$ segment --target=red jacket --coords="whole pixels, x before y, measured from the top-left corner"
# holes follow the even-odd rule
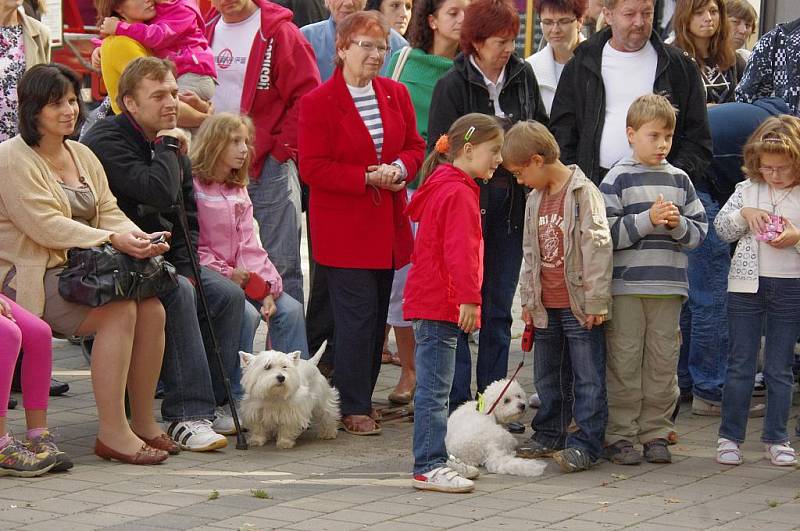
[[[299,175],[310,187],[309,211],[313,256],[318,263],[332,267],[370,269],[397,269],[408,263],[413,245],[409,221],[404,211],[407,203],[405,189],[395,193],[366,185],[366,167],[380,163],[391,163],[399,158],[405,166],[409,179],[413,179],[420,167],[426,146],[417,132],[414,110],[406,86],[386,78],[377,77],[372,81],[379,107],[384,133],[382,160],[378,161],[373,140],[356,108],[343,77],[341,68],[337,68],[332,78],[304,97],[300,104],[299,135]]]
[[[442,164],[435,170],[413,196],[407,210],[412,221],[419,223],[414,244],[414,251],[404,293],[403,312],[405,320],[420,319],[445,321],[458,323],[460,304],[469,303],[480,305],[483,274],[483,243],[479,205],[479,187],[469,175],[450,164]]]
[[[252,117],[256,130],[251,178],[258,179],[267,156],[271,156],[281,163],[296,158],[297,140],[298,103],[301,97],[319,85],[320,79],[313,50],[292,21],[292,12],[267,0],[253,0],[261,9],[261,27],[254,39],[246,70],[240,107],[241,113]],[[209,44],[213,43],[215,27],[221,15],[212,9],[206,31]]]

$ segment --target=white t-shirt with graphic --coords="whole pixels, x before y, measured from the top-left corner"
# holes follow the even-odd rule
[[[217,23],[213,36],[211,47],[215,60],[218,84],[212,102],[216,112],[229,112],[236,113],[240,112],[243,84],[249,57],[256,33],[259,31],[261,22],[260,9],[257,9],[250,17],[243,21],[235,23],[225,23],[222,19]]]
[[[605,118],[600,143],[599,158],[600,166],[609,170],[618,160],[633,154],[626,137],[626,119],[629,107],[637,97],[653,92],[658,58],[655,49],[649,41],[643,48],[635,52],[622,52],[613,48],[609,40],[603,48],[601,68],[605,95]]]

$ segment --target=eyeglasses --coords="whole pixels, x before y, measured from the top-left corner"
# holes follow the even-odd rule
[[[762,175],[767,176],[776,175],[774,176],[784,177],[788,176],[793,168],[793,165],[787,165],[783,166],[779,166],[769,167],[770,166],[759,167],[758,170]]]
[[[373,52],[377,51],[379,55],[384,55],[388,52],[388,47],[384,45],[378,45],[371,41],[367,40],[360,40],[356,41],[354,40],[350,42],[358,46],[368,54],[372,54]]]
[[[566,27],[575,22],[577,18],[560,18],[562,19],[555,20],[549,19],[545,19],[541,20],[541,25],[548,28],[552,28],[554,25],[558,25],[560,27]]]

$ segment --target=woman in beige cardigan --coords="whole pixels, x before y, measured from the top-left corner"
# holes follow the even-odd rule
[[[0,3],[0,78],[7,81],[0,89],[0,142],[17,135],[17,85],[24,72],[36,65],[49,62],[51,47],[49,32],[43,24],[34,18],[26,15],[19,0],[17,2],[7,1]]]
[[[0,282],[4,294],[26,309],[41,316],[59,334],[95,335],[91,362],[92,378],[99,420],[95,452],[100,457],[138,464],[162,462],[175,447],[153,418],[153,398],[163,356],[165,313],[157,298],[134,301],[117,301],[95,308],[67,302],[58,293],[58,275],[66,261],[66,251],[73,247],[87,248],[109,242],[120,251],[138,258],[160,255],[169,248],[166,244],[152,245],[149,240],[158,234],[145,234],[120,211],[110,190],[102,167],[92,152],[83,145],[66,139],[75,129],[80,117],[80,79],[73,71],[61,65],[35,65],[19,81],[20,135],[0,144]],[[127,383],[132,416],[130,426],[125,418],[124,398]]]

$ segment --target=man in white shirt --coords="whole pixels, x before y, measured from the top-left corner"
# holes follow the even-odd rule
[[[218,13],[209,20],[208,39],[215,57],[219,84],[213,101],[216,111],[239,113],[252,117],[256,131],[253,163],[250,174],[251,182],[248,189],[259,226],[261,240],[283,280],[284,291],[299,301],[303,302],[303,279],[300,256],[300,186],[295,163],[297,155],[297,122],[301,97],[319,85],[319,76],[313,51],[292,21],[292,12],[267,0],[211,0]]]
[[[564,68],[553,103],[550,127],[560,145],[563,162],[576,164],[597,184],[613,163],[629,153],[624,124],[628,108],[635,98],[645,93],[655,92],[665,95],[679,111],[672,149],[668,158],[672,164],[687,172],[697,189],[699,180],[705,180],[705,172],[711,157],[711,145],[702,85],[698,71],[691,58],[682,51],[666,46],[653,30],[654,0],[605,0],[603,11],[609,27],[595,34],[576,50],[574,59]]]

